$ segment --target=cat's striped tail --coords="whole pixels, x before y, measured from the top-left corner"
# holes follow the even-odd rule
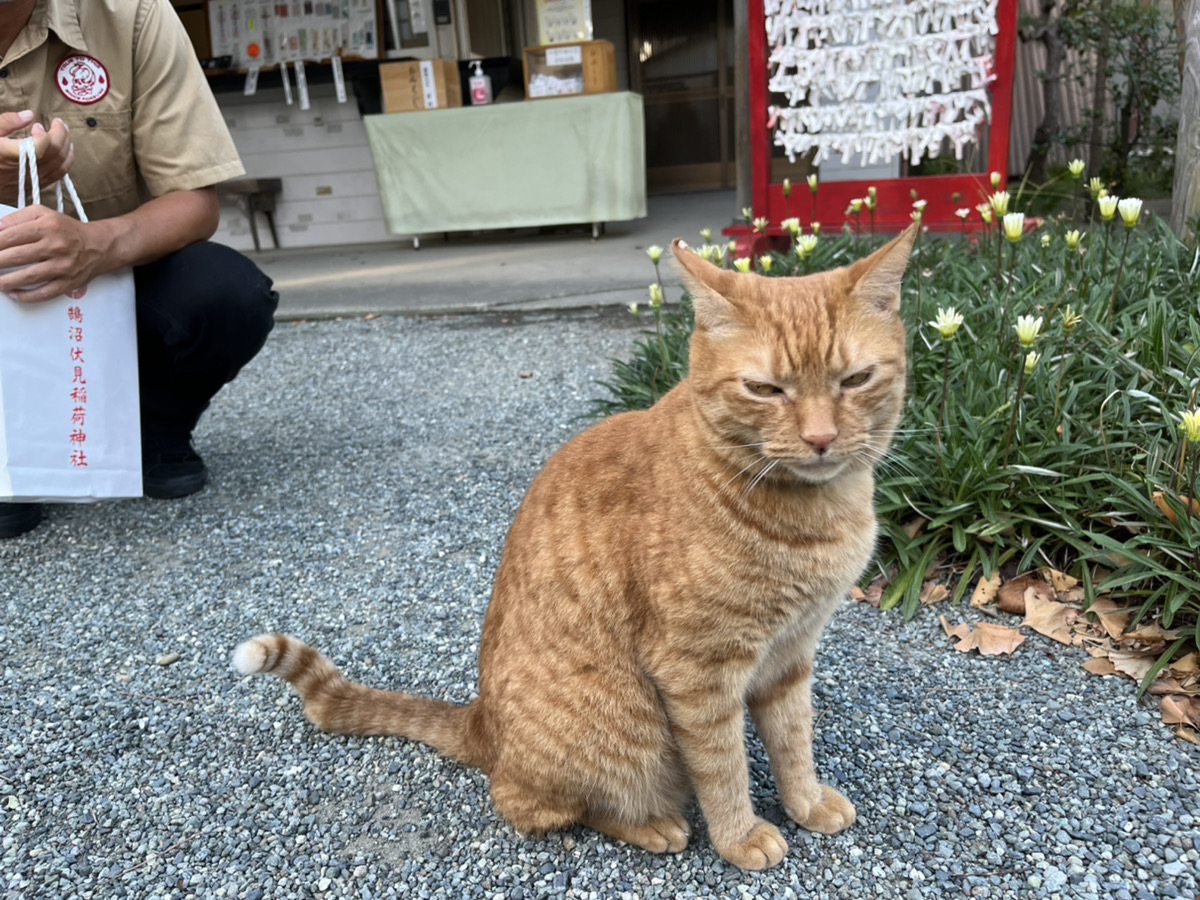
[[[241,643],[233,652],[232,665],[243,674],[272,673],[288,681],[303,700],[305,716],[318,727],[329,732],[360,735],[396,735],[428,744],[447,756],[486,771],[490,768],[486,743],[482,734],[478,703],[462,706],[402,693],[365,687],[351,682],[326,657],[297,638],[278,634],[264,634]]]

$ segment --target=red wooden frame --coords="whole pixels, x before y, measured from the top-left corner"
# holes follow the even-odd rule
[[[819,182],[815,218],[826,229],[841,230],[850,200],[865,197],[868,187],[876,187],[875,227],[881,232],[896,232],[911,224],[912,190],[926,202],[922,224],[936,231],[962,227],[953,211],[966,206],[973,210],[967,226],[980,222],[973,207],[992,193],[990,173],[999,172],[1002,187],[1007,179],[1008,148],[1013,90],[1013,71],[1017,31],[1017,0],[997,0],[997,34],[993,65],[995,78],[990,87],[992,111],[988,145],[988,173],[979,174],[925,176],[867,181]],[[748,0],[748,50],[750,130],[753,217],[768,219],[767,236],[783,234],[779,222],[794,215],[807,227],[813,218],[813,201],[807,183],[793,184],[790,199],[784,197],[782,184],[771,182],[771,136],[768,124],[769,71],[763,0]],[[736,238],[741,254],[758,248],[749,245],[760,243],[747,223],[726,228],[723,233]],[[865,208],[860,219],[863,230],[869,228],[869,215]]]

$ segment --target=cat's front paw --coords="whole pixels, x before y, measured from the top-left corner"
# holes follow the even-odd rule
[[[787,844],[776,826],[763,820],[759,819],[750,831],[742,840],[717,846],[718,851],[722,857],[741,869],[750,870],[759,870],[776,865],[782,860],[788,849]]]
[[[851,825],[856,819],[855,806],[844,796],[829,786],[820,785],[820,793],[817,799],[788,805],[787,810],[790,817],[807,830],[825,834],[834,834]]]

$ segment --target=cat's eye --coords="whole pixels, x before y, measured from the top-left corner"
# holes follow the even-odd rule
[[[844,379],[841,383],[843,388],[851,388],[861,386],[867,382],[871,378],[872,371],[868,369],[854,374]]]
[[[757,396],[769,397],[783,394],[783,390],[776,385],[766,382],[744,380],[743,383],[746,389],[751,393]]]

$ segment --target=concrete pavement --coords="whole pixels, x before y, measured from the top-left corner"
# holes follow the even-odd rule
[[[410,239],[398,236],[394,243],[316,249],[270,250],[250,255],[274,280],[281,297],[279,319],[323,318],[375,314],[445,313],[505,309],[549,309],[645,302],[655,272],[644,251],[650,245],[666,246],[676,237],[699,244],[701,228],[711,228],[715,237],[740,216],[734,190],[650,196],[647,218],[606,224],[603,235],[593,241],[591,225],[542,229],[525,229],[422,236],[420,249],[414,249]],[[662,265],[662,278],[668,287],[679,283],[672,266]]]

